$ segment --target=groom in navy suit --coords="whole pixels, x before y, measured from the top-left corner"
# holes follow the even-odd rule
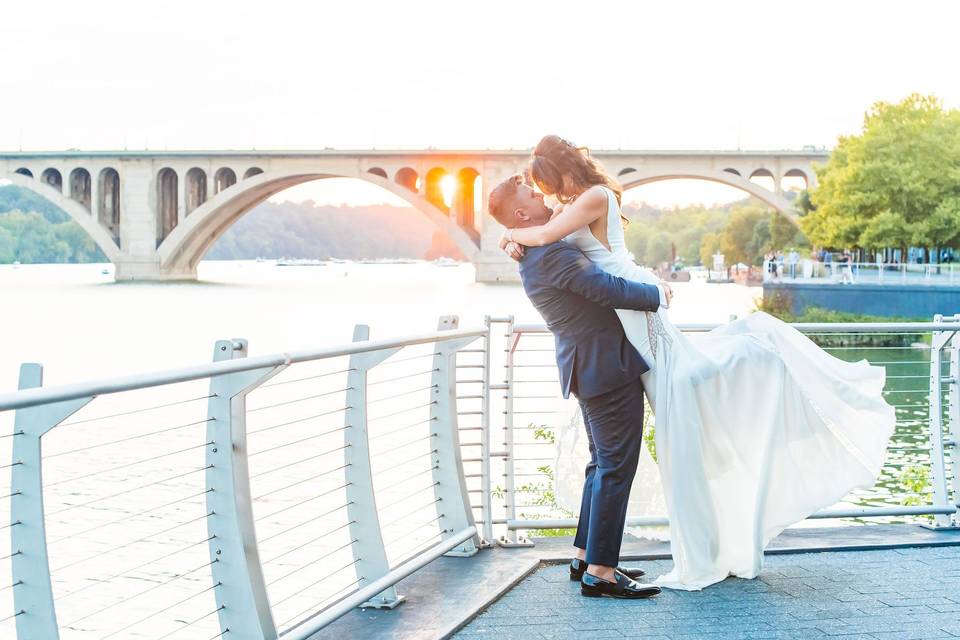
[[[643,575],[642,570],[617,568],[624,529],[629,492],[637,467],[642,439],[644,396],[640,376],[650,368],[629,342],[614,309],[653,311],[669,303],[669,289],[624,280],[599,269],[578,249],[562,241],[540,247],[526,247],[519,266],[524,289],[554,335],[563,396],[573,393],[579,400],[587,432],[591,458],[587,467],[575,543],[577,553],[570,567],[571,579],[581,581],[581,594],[594,597],[644,598],[659,594],[659,587],[638,583],[633,579]],[[546,224],[552,214],[541,196],[516,175],[497,186],[489,195],[489,213],[508,229]]]

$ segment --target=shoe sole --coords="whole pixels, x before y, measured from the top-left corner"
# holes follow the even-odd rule
[[[577,582],[581,582],[582,578],[582,574],[579,576],[575,577],[571,574],[568,579],[571,581]],[[637,579],[646,575],[645,573],[632,579]]]
[[[649,599],[658,596],[661,592],[652,593],[651,595],[625,596],[607,593],[594,593],[581,590],[581,595],[585,597],[598,598],[606,597],[616,599]]]

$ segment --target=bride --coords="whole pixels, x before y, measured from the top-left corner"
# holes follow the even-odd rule
[[[894,430],[895,411],[882,397],[886,370],[863,361],[850,363],[834,358],[790,326],[761,311],[703,334],[686,335],[677,330],[663,308],[656,312],[616,310],[628,339],[652,369],[642,377],[648,400],[656,416],[655,449],[668,521],[674,569],[657,580],[660,586],[694,591],[732,576],[755,578],[762,567],[764,547],[785,528],[840,500],[854,488],[872,487],[880,471],[888,439]],[[542,246],[562,239],[573,244],[602,269],[625,279],[656,284],[660,279],[634,263],[626,247],[620,206],[621,188],[586,151],[556,136],[545,136],[535,148],[530,163],[530,176],[540,191],[562,203],[546,225],[513,229],[500,246],[516,259],[522,255],[522,246]],[[631,495],[646,495],[656,483],[644,483],[643,462]],[[558,449],[570,457],[570,430],[561,436]],[[580,437],[577,456],[588,459]],[[568,485],[579,486],[583,478],[573,477]]]

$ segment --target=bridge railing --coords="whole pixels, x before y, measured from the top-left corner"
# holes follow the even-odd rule
[[[39,638],[277,638],[306,638],[356,605],[391,608],[404,600],[395,584],[440,555],[470,556],[483,544],[477,527],[490,526],[482,511],[484,423],[488,329],[458,330],[456,318],[443,318],[438,332],[404,339],[371,341],[367,327],[357,326],[352,345],[249,358],[245,340],[217,341],[212,364],[62,387],[43,388],[40,364],[22,365],[19,392],[0,394],[0,416],[10,484],[1,491],[12,513],[0,536],[9,536],[11,550],[0,567],[12,580],[0,586],[0,637]],[[471,507],[467,476],[476,476],[472,484],[478,510]]]
[[[793,325],[836,357],[848,360],[866,360],[887,370],[885,397],[896,408],[896,431],[889,444],[885,465],[875,487],[852,493],[834,507],[810,516],[815,519],[852,518],[885,521],[911,520],[939,527],[959,523],[960,483],[956,461],[960,430],[960,316],[938,317],[931,323],[842,323]],[[507,353],[503,365],[504,418],[500,427],[504,449],[502,466],[493,468],[493,478],[503,478],[493,489],[496,498],[493,508],[495,525],[507,528],[500,543],[508,546],[530,544],[519,531],[576,527],[569,505],[559,504],[553,487],[557,452],[553,441],[560,429],[574,420],[579,408],[573,400],[564,401],[560,395],[551,333],[542,325],[519,325],[508,319],[496,325],[493,335],[502,335]],[[666,513],[627,519],[634,526],[668,524]],[[717,325],[681,325],[681,330],[692,333],[706,331]],[[646,432],[656,424],[648,409]]]

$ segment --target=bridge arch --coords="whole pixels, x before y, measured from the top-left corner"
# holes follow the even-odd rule
[[[356,178],[379,186],[402,198],[430,220],[453,240],[462,253],[470,260],[479,251],[478,245],[469,232],[461,227],[442,210],[424,197],[389,179],[366,171],[342,172],[293,173],[268,171],[248,178],[220,192],[200,206],[172,230],[157,249],[161,272],[185,276],[192,275],[203,256],[221,235],[235,222],[252,208],[277,193],[300,184],[324,178]]]
[[[710,181],[734,187],[744,191],[762,201],[782,214],[795,225],[799,224],[796,210],[786,198],[728,170],[720,171],[706,171],[692,172],[682,171],[660,174],[648,174],[630,173],[620,177],[621,185],[626,189],[664,180],[677,179],[697,179]]]
[[[31,192],[47,200],[62,210],[87,233],[104,254],[110,262],[115,263],[120,259],[120,249],[109,230],[102,226],[83,204],[65,195],[59,190],[49,185],[29,177],[18,170],[12,173],[0,174],[0,183],[8,183]]]

